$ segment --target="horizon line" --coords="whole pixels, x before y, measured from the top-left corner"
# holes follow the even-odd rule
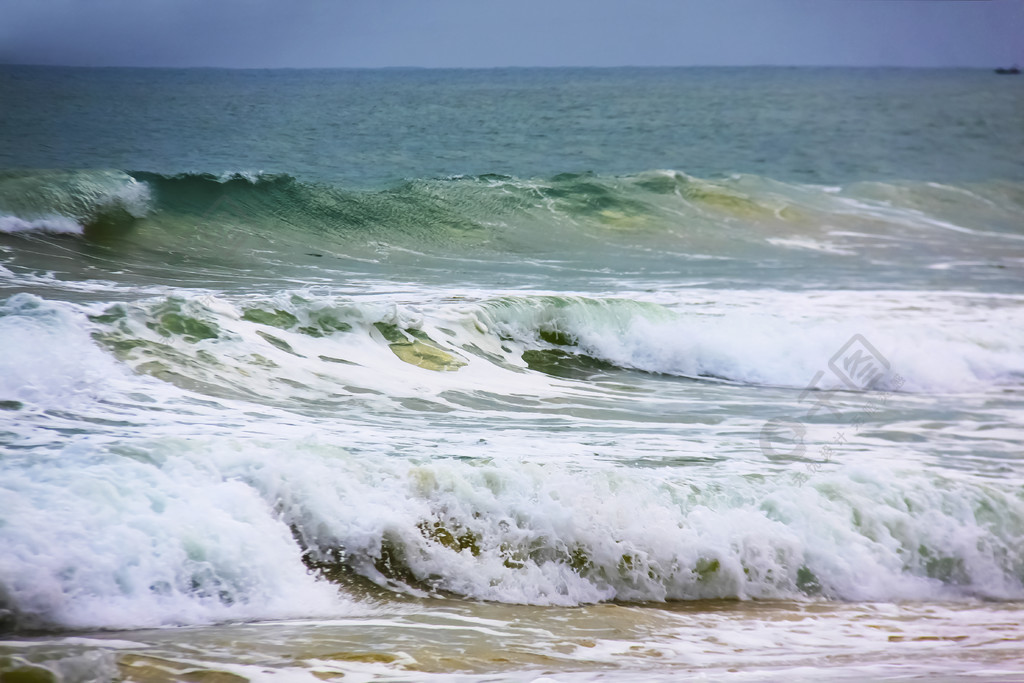
[[[978,66],[952,65],[892,65],[888,64],[866,65],[822,64],[681,64],[568,65],[545,65],[461,66],[423,66],[409,65],[387,66],[225,66],[191,65],[187,66],[127,65],[108,64],[98,65],[25,63],[19,62],[0,62],[0,68],[15,67],[69,69],[126,69],[149,70],[209,70],[232,71],[471,71],[585,69],[597,70],[633,69],[849,69],[949,70],[953,69],[974,70],[986,70],[1006,65]]]

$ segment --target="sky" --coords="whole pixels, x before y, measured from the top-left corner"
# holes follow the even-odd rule
[[[0,0],[0,63],[69,65],[262,68],[346,67],[659,66],[722,65],[988,67],[1024,63],[1024,0],[212,0]]]

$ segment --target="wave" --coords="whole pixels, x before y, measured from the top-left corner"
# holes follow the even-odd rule
[[[757,328],[774,330],[752,344],[751,319],[764,300],[741,292],[704,315],[705,292],[681,308],[641,300],[551,296],[504,296],[404,304],[349,299],[306,289],[265,296],[165,296],[114,304],[73,305],[19,293],[0,305],[0,407],[15,434],[38,422],[24,443],[38,444],[52,430],[52,448],[0,457],[0,628],[114,628],[351,613],[366,581],[413,595],[453,594],[503,602],[549,604],[725,598],[866,600],[1024,598],[1024,504],[1013,481],[925,471],[897,457],[820,473],[804,484],[787,468],[754,475],[740,468],[610,466],[568,430],[537,431],[545,421],[594,415],[596,396],[607,423],[648,420],[668,385],[646,386],[636,372],[690,375],[703,383],[773,381],[798,391],[844,339],[812,332],[814,315],[844,320],[858,296],[846,291],[831,309],[820,294],[791,296],[800,325],[760,317]],[[1020,381],[1020,341],[1007,332],[1020,325],[976,326],[973,337],[922,323],[940,310],[945,321],[976,314],[972,298],[923,293],[918,301],[871,292],[860,298],[893,332],[910,325],[917,336],[895,351],[888,336],[869,336],[914,391]],[[395,443],[425,432],[437,457],[406,457]],[[89,439],[67,440],[76,413],[94,430]],[[624,449],[634,458],[648,448],[671,460],[659,440]],[[432,420],[442,412],[456,417],[449,432]],[[216,426],[205,426],[200,412],[214,406]],[[748,438],[733,423],[730,438]]]
[[[837,221],[849,216],[875,224],[926,227],[959,227],[952,222],[965,219],[967,233],[980,217],[998,232],[1020,234],[1020,216],[1024,208],[1024,186],[1006,182],[960,187],[926,183],[859,183],[843,188],[783,183],[766,178],[741,175],[715,180],[698,178],[676,171],[651,171],[630,176],[600,176],[588,173],[560,174],[547,179],[525,179],[494,174],[411,180],[381,191],[358,191],[271,174],[191,174],[171,176],[134,172],[134,177],[154,188],[162,209],[200,213],[208,218],[221,217],[259,225],[272,216],[278,225],[292,224],[309,230],[370,235],[396,241],[403,235],[443,241],[477,235],[481,241],[504,237],[509,228],[523,227],[527,216],[549,227],[554,223],[577,237],[581,227],[603,227],[602,237],[624,232],[630,235],[722,228],[723,224],[789,224],[796,228],[813,228],[826,215]]]
[[[114,171],[0,171],[0,233],[34,232],[83,235],[126,230],[150,211],[150,187],[125,173]]]
[[[346,613],[345,601],[306,571],[288,528],[266,512],[265,504],[247,485],[212,485],[204,479],[126,459],[103,457],[70,447],[62,464],[47,458],[20,468],[5,467],[3,481],[4,556],[0,561],[0,626],[34,629],[55,626],[116,628],[263,618],[278,618]]]
[[[576,470],[553,464],[498,462],[472,465],[449,460],[427,464],[383,464],[371,474],[345,457],[338,465],[306,462],[313,469],[282,484],[284,471],[251,472],[247,481],[278,501],[313,566],[323,570],[353,571],[400,590],[446,591],[479,599],[538,604],[575,604],[615,600],[633,601],[738,598],[916,599],[973,596],[1003,599],[1024,597],[1021,579],[1024,561],[1018,542],[1024,532],[1024,504],[1008,491],[906,473],[852,470],[801,488],[786,476],[761,482],[728,475],[710,478],[704,473],[651,474],[617,468]],[[368,489],[359,483],[369,477],[381,483]]]
[[[0,215],[0,233],[10,234],[35,232],[40,233],[82,235],[85,230],[84,226],[74,220],[61,216],[26,220],[16,216]]]
[[[828,368],[845,343],[859,339],[887,368],[870,389],[957,393],[995,386],[1018,387],[1024,378],[1024,350],[1013,325],[972,322],[970,334],[934,323],[935,315],[947,320],[970,319],[977,301],[972,296],[923,294],[915,298],[916,311],[908,311],[907,293],[888,299],[876,292],[808,296],[767,293],[774,302],[803,311],[797,319],[761,311],[763,298],[757,294],[717,294],[714,311],[699,292],[690,303],[671,306],[631,299],[598,299],[575,296],[513,296],[415,306],[359,301],[306,289],[265,297],[228,298],[209,296],[159,298],[107,307],[92,315],[93,337],[135,370],[197,392],[306,406],[325,399],[366,401],[366,391],[400,402],[413,396],[401,382],[387,384],[381,377],[402,375],[404,364],[443,375],[430,380],[434,402],[457,407],[446,392],[478,391],[483,378],[497,387],[526,372],[538,378],[531,391],[544,395],[546,380],[590,380],[616,372],[635,371],[700,380],[803,389],[813,380],[816,390],[851,389],[850,380]],[[1020,310],[1010,306],[1003,314],[1018,319]]]
[[[6,230],[68,231],[61,221],[72,221],[89,234],[121,233],[145,217],[153,229],[179,237],[179,250],[202,244],[209,248],[232,249],[236,240],[252,234],[301,244],[314,234],[327,245],[378,244],[439,249],[474,248],[516,252],[598,248],[607,244],[678,249],[690,254],[742,255],[746,244],[786,251],[796,249],[849,257],[871,242],[877,249],[912,248],[923,239],[954,239],[946,232],[1008,240],[1021,239],[1024,185],[1008,182],[956,186],[931,183],[865,182],[839,187],[786,183],[742,174],[720,179],[701,179],[676,171],[650,171],[628,176],[562,174],[541,180],[492,175],[410,180],[383,190],[353,190],[283,175],[253,173],[164,175],[150,172],[88,171],[10,172],[0,173],[0,213],[8,215]]]
[[[352,613],[361,608],[351,599],[368,580],[392,591],[419,596],[456,595],[497,602],[549,605],[715,599],[909,600],[1022,599],[1024,503],[1011,485],[974,483],[892,467],[852,467],[799,484],[789,473],[756,477],[691,470],[583,467],[505,456],[466,462],[464,458],[435,458],[425,462],[355,453],[309,437],[299,440],[212,441],[200,438],[153,439],[109,452],[78,444],[18,470],[1,461],[4,525],[0,527],[0,628],[121,628]]]

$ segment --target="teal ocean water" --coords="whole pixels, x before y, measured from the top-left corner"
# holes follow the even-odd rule
[[[0,67],[0,678],[55,681],[590,680],[1024,678],[1024,134],[1024,82],[980,70],[640,69],[252,71]]]

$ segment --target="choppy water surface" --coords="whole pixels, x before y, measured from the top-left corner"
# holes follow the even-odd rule
[[[845,70],[561,70],[470,72],[238,72],[3,68],[0,84],[0,672],[48,680],[676,680],[680,678],[1024,678],[1020,624],[1024,599],[1024,132],[1017,119],[1024,89],[984,72]]]

